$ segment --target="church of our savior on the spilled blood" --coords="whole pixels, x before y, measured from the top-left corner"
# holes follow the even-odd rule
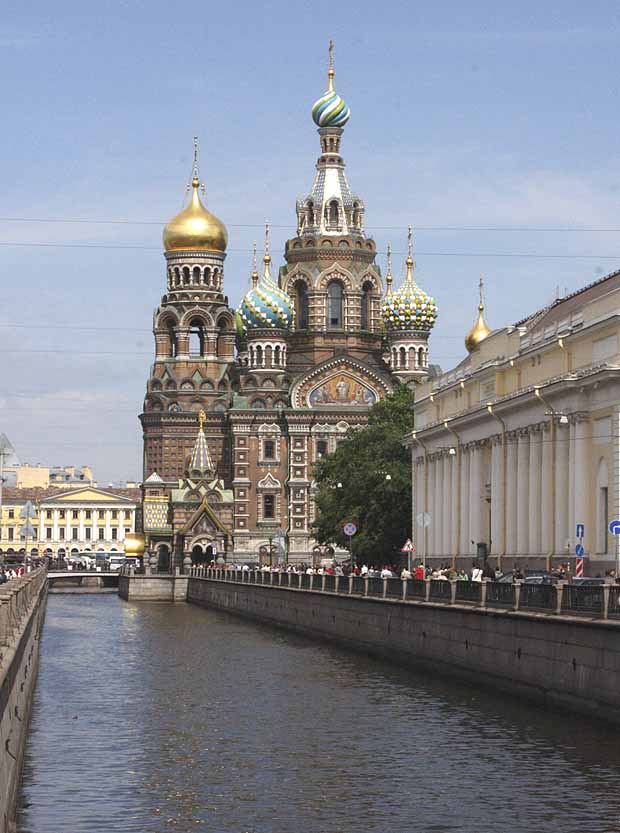
[[[235,312],[224,293],[224,267],[228,237],[225,225],[204,206],[196,163],[187,206],[164,228],[167,288],[154,315],[155,354],[141,416],[144,435],[144,529],[150,566],[164,569],[221,557],[238,562],[286,553],[290,561],[311,561],[313,553],[312,523],[315,517],[313,470],[318,459],[334,450],[350,429],[365,424],[369,407],[392,392],[398,383],[411,384],[428,374],[428,337],[437,317],[436,303],[416,284],[410,232],[408,257],[399,287],[393,290],[390,255],[384,288],[373,239],[365,231],[365,203],[349,186],[340,146],[351,111],[335,90],[331,46],[327,90],[311,108],[321,147],[310,192],[296,203],[297,231],[285,244],[282,267],[273,265],[267,230],[260,274],[254,258],[251,287]]]

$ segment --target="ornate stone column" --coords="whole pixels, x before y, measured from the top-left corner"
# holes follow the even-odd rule
[[[434,513],[435,517],[434,525],[435,531],[435,555],[443,555],[444,519],[444,503],[443,460],[441,455],[437,455],[434,461],[435,471],[434,492],[435,496],[434,501],[435,509]]]
[[[529,453],[530,439],[528,429],[520,430],[518,435],[517,486],[517,551],[519,555],[529,555],[529,549]]]
[[[530,429],[529,466],[529,548],[531,554],[543,554],[541,535],[542,459],[542,432],[538,426],[534,426]]]
[[[497,557],[502,552],[503,536],[503,512],[504,508],[503,481],[503,450],[501,436],[493,438],[491,449],[491,543],[490,552]]]
[[[575,532],[576,515],[575,512],[575,481],[577,476],[575,455],[576,449],[576,421],[572,418],[569,427],[568,459],[568,516],[565,535],[566,539],[573,539]],[[566,553],[566,548],[563,549]]]
[[[569,492],[568,485],[569,463],[569,430],[567,425],[556,424],[555,462],[556,472],[555,478],[556,482],[555,540],[554,553],[559,554],[566,554],[565,543],[568,536],[568,508]]]
[[[461,516],[459,550],[459,555],[466,555],[470,552],[469,523],[470,491],[470,451],[468,447],[461,447],[461,466],[460,481],[461,503]]]
[[[508,435],[507,440],[506,504],[506,548],[507,554],[514,555],[517,551],[517,435],[513,433]]]
[[[476,544],[482,540],[481,520],[482,482],[482,449],[479,444],[474,444],[471,450],[470,477],[471,488],[469,514],[469,550],[472,554],[476,554]]]
[[[541,432],[542,459],[541,482],[541,549],[544,555],[554,551],[554,529],[553,506],[555,485],[553,476],[554,454],[554,444],[552,440],[552,433],[547,423]]]
[[[574,441],[574,502],[575,524],[579,522],[585,524],[585,534],[584,545],[587,553],[595,548],[595,528],[592,497],[593,493],[592,485],[597,473],[591,471],[592,464],[591,445],[591,427],[588,417],[580,414],[576,417]],[[574,528],[571,532],[571,536],[575,535]]]
[[[452,485],[451,466],[453,458],[446,452],[443,458],[443,493],[444,497],[442,510],[443,512],[443,527],[442,546],[443,554],[447,556],[452,554],[452,549],[451,545],[452,539],[452,532],[454,521]]]
[[[436,527],[435,502],[434,498],[435,494],[435,461],[429,456],[427,461],[428,469],[428,481],[427,483],[429,508],[425,510],[431,515],[431,522],[428,528],[427,539],[428,550],[427,555],[435,555]]]

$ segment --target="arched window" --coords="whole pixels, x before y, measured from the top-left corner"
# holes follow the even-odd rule
[[[189,337],[189,354],[195,356],[204,356],[204,333],[202,323],[199,319],[194,319],[190,322]]]
[[[201,272],[200,267],[196,266],[193,269],[193,284],[198,286],[201,282]]]
[[[181,281],[180,276],[180,271],[178,267],[175,267],[174,272],[174,284],[175,286],[179,286]]]
[[[372,300],[372,284],[369,281],[362,286],[361,313],[361,330],[370,330],[372,327],[372,312],[371,308]]]
[[[418,350],[418,366],[420,367],[424,367],[426,362],[425,361],[425,356],[424,349],[425,348],[421,347]]]
[[[279,368],[280,364],[280,346],[275,346],[273,353],[273,365]]]
[[[183,284],[185,285],[189,285],[190,283],[190,271],[188,266],[184,266],[186,267],[183,267]]]
[[[329,204],[329,208],[328,221],[330,226],[338,226],[339,218],[338,203],[336,200],[332,200]]]
[[[209,286],[210,284],[210,278],[211,274],[210,269],[209,267],[205,267],[203,277],[205,286]]]
[[[400,367],[405,370],[408,366],[407,361],[407,352],[405,348],[406,347],[401,347],[400,350]]]
[[[308,221],[309,226],[315,226],[314,207],[313,201],[309,201],[307,205]]]
[[[328,329],[341,329],[343,326],[343,292],[342,285],[337,282],[331,282],[328,287]]]
[[[296,307],[297,329],[307,329],[309,321],[309,305],[307,287],[303,280],[297,283],[296,291]]]

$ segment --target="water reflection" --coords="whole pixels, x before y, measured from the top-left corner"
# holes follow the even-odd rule
[[[108,596],[50,596],[43,638],[41,666],[24,777],[21,833],[89,833],[197,831],[220,833],[405,833],[421,831],[476,833],[609,833],[619,830],[620,747],[616,730],[551,711],[544,712],[507,697],[406,670],[214,612],[183,605],[130,605]]]

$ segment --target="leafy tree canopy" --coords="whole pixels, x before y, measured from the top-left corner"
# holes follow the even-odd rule
[[[344,522],[351,521],[357,525],[358,531],[353,540],[354,560],[378,564],[383,561],[390,561],[411,534],[411,453],[402,445],[405,434],[413,429],[413,391],[401,384],[393,394],[370,408],[368,427],[351,431],[345,440],[341,442],[335,452],[319,461],[315,476],[319,488],[316,496],[317,519],[314,525],[314,535],[320,543],[348,546],[348,540],[342,529]]]

